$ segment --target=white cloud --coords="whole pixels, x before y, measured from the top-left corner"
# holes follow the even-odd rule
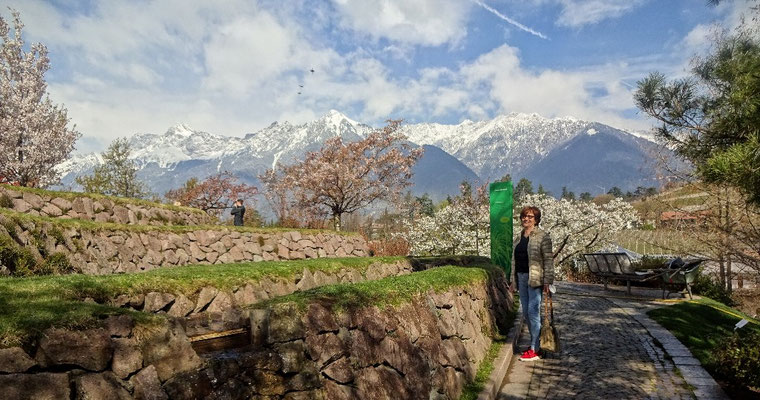
[[[606,19],[615,18],[619,17],[633,10],[645,2],[647,0],[556,0],[562,5],[562,10],[556,24],[563,26],[576,28],[590,24],[594,24]]]
[[[341,16],[341,24],[345,27],[360,32],[375,39],[386,38],[392,41],[416,44],[428,46],[439,46],[447,43],[455,44],[466,35],[466,25],[471,7],[471,3],[461,0],[420,0],[416,1],[400,0],[334,0],[335,7]]]
[[[469,118],[477,120],[512,111],[537,112],[549,117],[570,115],[626,128],[644,128],[646,122],[621,116],[633,107],[631,84],[653,70],[661,70],[662,59],[654,56],[616,64],[592,65],[566,70],[525,66],[517,48],[505,45],[458,63],[433,62],[421,70],[408,61],[418,48],[449,44],[448,55],[464,36],[473,2],[458,0],[408,2],[385,0],[335,0],[332,15],[320,4],[313,19],[308,19],[309,2],[269,8],[243,0],[213,2],[194,0],[170,0],[150,2],[97,2],[87,14],[64,13],[42,0],[16,0],[31,37],[66,57],[67,70],[53,64],[56,79],[50,85],[51,98],[69,109],[72,120],[91,142],[103,143],[139,132],[163,133],[172,124],[183,122],[197,129],[225,135],[240,135],[258,130],[274,121],[309,122],[333,107],[365,123],[380,124],[388,117],[430,121]],[[586,23],[617,16],[614,1],[593,1]],[[581,3],[568,0],[560,0],[567,18],[584,9]],[[314,29],[329,25],[333,36],[313,37]],[[367,38],[389,40],[380,46],[364,43]],[[348,39],[347,43],[330,42],[337,36]],[[335,25],[352,30],[349,34]]]

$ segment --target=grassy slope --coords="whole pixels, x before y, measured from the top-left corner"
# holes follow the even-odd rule
[[[682,342],[710,373],[714,373],[713,363],[711,357],[712,351],[718,347],[724,338],[731,335],[735,325],[740,319],[744,318],[754,322],[747,325],[742,329],[754,329],[760,331],[760,322],[749,317],[738,311],[710,299],[704,298],[703,299],[686,302],[649,311],[648,315],[672,333],[678,340]]]
[[[351,267],[362,272],[371,264],[377,262],[391,263],[403,259],[399,257],[381,258],[350,258],[229,264],[212,266],[200,265],[158,269],[142,273],[98,276],[86,275],[73,275],[24,278],[0,278],[0,347],[16,345],[25,341],[50,326],[71,327],[87,327],[97,323],[99,319],[109,315],[128,313],[130,311],[99,304],[87,303],[80,300],[90,297],[99,300],[106,300],[121,294],[134,294],[154,291],[190,295],[205,286],[213,286],[220,289],[229,289],[267,278],[273,279],[291,277],[307,268],[312,271],[319,270],[329,272]],[[146,321],[154,317],[143,314],[140,319]]]
[[[340,284],[323,286],[301,292],[297,292],[264,302],[263,306],[275,304],[293,302],[303,309],[310,303],[318,302],[338,310],[342,309],[375,305],[380,307],[394,306],[408,302],[420,294],[432,290],[436,292],[440,292],[454,286],[463,286],[473,283],[486,280],[490,272],[497,268],[492,266],[471,267],[444,266],[411,274],[352,284]]]
[[[56,191],[52,191],[36,188],[23,187],[4,184],[0,184],[0,186],[13,191],[25,193],[32,193],[45,196],[58,197],[72,201],[77,198],[84,197],[88,197],[94,200],[107,199],[118,205],[125,205],[130,204],[167,209],[174,211],[180,211],[201,214],[205,214],[205,212],[196,208],[159,203],[141,199],[117,197],[91,193]]]

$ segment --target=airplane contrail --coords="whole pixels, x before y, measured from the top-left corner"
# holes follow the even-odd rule
[[[471,0],[476,4],[482,7],[496,16],[512,25],[517,27],[522,30],[544,39],[549,39],[547,36],[528,27],[502,14],[497,10],[477,0]]]

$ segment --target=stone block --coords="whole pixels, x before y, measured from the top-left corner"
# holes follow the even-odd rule
[[[204,310],[214,299],[217,295],[219,291],[215,288],[211,287],[204,287],[199,294],[197,302],[193,312],[197,313]]]
[[[127,315],[122,315],[118,316],[112,316],[107,318],[105,322],[105,328],[112,337],[128,337],[131,333],[134,327],[135,323],[133,318]],[[120,296],[120,298],[125,298],[126,300],[125,305],[129,301],[129,297],[124,295]]]
[[[28,192],[23,192],[22,199],[30,205],[33,209],[39,210],[43,208],[45,203],[42,198],[38,195],[34,193]]]
[[[167,393],[163,390],[155,368],[152,364],[148,366],[136,374],[130,379],[130,383],[134,386],[134,390],[133,394],[135,400],[167,400],[168,398]]]
[[[0,349],[0,373],[16,373],[25,372],[38,364],[19,347],[8,348]]]
[[[62,365],[75,365],[90,371],[102,371],[108,366],[113,354],[113,348],[109,333],[104,329],[95,329],[76,331],[71,331],[53,328],[46,331],[41,339],[36,356],[37,362],[44,367],[52,367]]]
[[[114,354],[111,369],[117,377],[123,379],[128,377],[129,375],[143,367],[143,359],[142,354],[136,340],[133,338],[113,338],[114,348]]]
[[[175,300],[175,296],[171,294],[167,293],[150,292],[145,295],[145,300],[144,304],[143,311],[148,312],[156,312],[165,308]]]
[[[222,292],[218,292],[205,311],[212,312],[223,312],[228,310],[232,308],[232,299],[228,293]]]
[[[297,304],[293,303],[275,304],[271,310],[267,339],[269,343],[286,342],[305,338],[305,330]]]
[[[106,373],[88,374],[79,376],[74,379],[76,398],[84,400],[88,399],[117,400],[132,400],[132,397],[122,384],[122,383],[113,373],[105,372]]]
[[[143,353],[144,365],[153,365],[156,369],[158,376],[161,381],[165,381],[177,374],[195,370],[201,365],[201,360],[192,348],[189,340],[184,331],[179,324],[172,323],[170,326],[165,327],[144,342],[141,348]]]
[[[69,378],[67,373],[38,373],[36,374],[18,374],[0,375],[0,391],[3,397],[9,399],[58,400],[71,398],[69,383]]]
[[[194,309],[195,305],[192,301],[185,296],[181,294],[177,296],[177,297],[168,312],[168,315],[179,318],[184,317],[191,313]]]

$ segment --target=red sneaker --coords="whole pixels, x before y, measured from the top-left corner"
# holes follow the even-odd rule
[[[532,361],[539,360],[540,358],[534,351],[533,349],[530,349],[523,353],[519,359],[521,361]]]

